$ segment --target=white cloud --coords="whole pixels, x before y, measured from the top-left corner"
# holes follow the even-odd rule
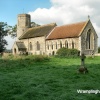
[[[100,12],[99,8],[100,10],[99,3],[100,5],[100,0],[50,0],[52,4],[52,7],[48,9],[46,8],[38,8],[34,11],[30,11],[29,14],[30,14],[32,18],[32,22],[33,21],[39,24],[45,24],[55,22],[59,25],[71,23],[81,21],[87,20],[88,15],[90,15],[90,18],[95,28],[96,32],[97,32],[99,37],[100,37],[99,32],[100,34],[99,28],[100,30],[100,22],[99,24],[100,18]],[[100,41],[99,42],[100,44]]]

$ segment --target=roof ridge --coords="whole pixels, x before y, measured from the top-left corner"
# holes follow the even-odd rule
[[[55,23],[49,23],[51,24],[46,24],[34,27],[28,28],[27,32],[29,30],[31,30],[35,28],[41,28],[47,26],[51,26],[49,25],[53,26],[53,25],[57,26],[57,24]]]
[[[58,27],[69,26],[76,24],[84,23],[88,21],[80,21],[82,22],[71,23],[59,26],[56,27]]]
[[[57,23],[50,23],[48,24],[40,25],[43,26],[54,25]]]

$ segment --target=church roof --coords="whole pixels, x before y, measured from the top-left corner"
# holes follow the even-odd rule
[[[16,42],[17,47],[20,49],[26,49],[26,48],[23,42]]]
[[[38,37],[48,35],[56,25],[56,23],[53,23],[45,25],[35,27],[29,28],[27,32],[26,30],[26,34],[25,32],[19,39],[24,39]]]
[[[54,30],[48,35],[46,39],[48,40],[57,39],[70,38],[74,37],[78,37],[82,32],[88,22],[89,21],[83,21],[85,22],[80,22],[66,25],[60,26],[56,26]]]

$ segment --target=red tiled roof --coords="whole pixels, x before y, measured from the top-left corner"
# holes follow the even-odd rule
[[[55,29],[48,35],[46,39],[48,40],[55,39],[69,38],[74,37],[78,37],[79,36],[86,25],[87,23],[87,21],[83,22],[82,22],[71,24],[60,26],[55,27]]]

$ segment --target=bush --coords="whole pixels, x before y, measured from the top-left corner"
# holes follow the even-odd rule
[[[50,59],[48,56],[44,55],[35,55],[34,57],[34,61],[38,62],[45,61],[49,61]]]
[[[100,45],[98,48],[98,53],[100,53]]]
[[[62,48],[58,50],[57,53],[58,56],[66,56],[67,54],[67,49],[66,48]]]
[[[62,48],[57,51],[57,56],[62,57],[75,57],[79,56],[80,52],[80,51],[76,49],[72,49]]]

